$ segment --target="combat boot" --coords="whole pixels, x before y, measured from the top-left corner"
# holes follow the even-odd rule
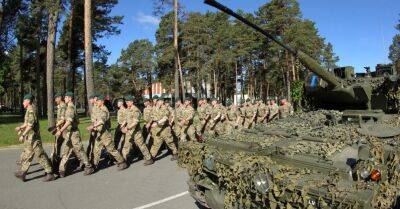
[[[154,160],[152,159],[148,159],[150,160],[145,160],[144,163],[145,166],[150,165],[154,163]]]
[[[125,163],[127,162],[122,162],[124,163],[121,163],[117,165],[118,169],[119,170],[123,170],[127,168],[129,166]]]
[[[85,176],[90,175],[94,173],[95,169],[91,167],[85,167],[84,170],[84,174]]]
[[[21,179],[24,183],[26,181],[26,177],[25,179],[26,175],[26,172],[20,171],[14,173],[15,177]]]
[[[42,180],[43,182],[47,182],[55,180],[55,178],[53,174],[46,174],[46,175]]]
[[[178,155],[177,154],[173,154],[171,160],[172,161],[178,160]]]

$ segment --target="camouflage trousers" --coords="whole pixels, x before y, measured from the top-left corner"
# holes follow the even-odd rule
[[[139,126],[134,130],[128,131],[126,134],[122,150],[122,155],[125,160],[126,160],[132,148],[132,139],[134,144],[135,143],[142,153],[145,160],[150,160],[151,158],[150,152],[149,151],[144,141],[142,133]]]
[[[97,136],[97,132],[95,131],[91,131],[90,134],[90,136],[88,144],[86,151],[86,153],[88,157],[89,161],[93,163],[94,159],[94,151],[95,143]]]
[[[195,130],[194,125],[190,125],[188,126],[184,126],[180,127],[179,134],[179,138],[180,142],[184,142],[188,141],[188,138],[191,141],[195,141],[196,139],[196,128]]]
[[[150,151],[151,155],[151,156],[156,157],[158,153],[160,148],[164,142],[165,142],[174,155],[177,154],[177,148],[173,140],[173,139],[170,127],[168,126],[166,127],[161,127],[163,128],[158,127],[152,128],[151,131],[152,136],[154,140],[153,144]]]
[[[98,166],[100,161],[102,148],[105,148],[109,154],[113,156],[117,162],[117,164],[120,164],[125,162],[124,158],[122,156],[115,148],[114,142],[112,139],[111,133],[110,131],[106,131],[102,133],[96,133],[99,134],[99,135],[96,141],[95,140],[95,144],[93,152],[94,158],[94,166]]]
[[[85,152],[81,139],[79,130],[75,130],[71,131],[65,131],[63,135],[64,140],[63,145],[60,164],[59,167],[59,171],[65,171],[66,169],[66,165],[72,152],[75,154],[75,155],[80,161],[82,163],[87,167],[91,167],[88,157]]]
[[[242,128],[247,129],[249,129],[253,127],[254,126],[254,122],[252,122],[252,118],[246,118],[244,122],[244,127]]]
[[[119,150],[120,151],[122,150],[123,144],[125,140],[125,134],[121,132],[121,127],[118,123],[118,125],[115,130],[114,137],[114,141],[115,149]]]
[[[212,124],[212,123],[208,125],[207,129],[206,129],[209,134],[212,135],[222,135],[224,132],[224,124],[221,122],[217,122],[217,124]]]
[[[35,139],[31,136],[24,140],[24,149],[22,154],[21,155],[21,171],[23,172],[27,172],[30,166],[34,156],[35,155],[37,156],[39,164],[44,168],[45,172],[51,174],[52,172],[52,168],[50,162],[50,161],[42,146],[42,143],[40,139]]]

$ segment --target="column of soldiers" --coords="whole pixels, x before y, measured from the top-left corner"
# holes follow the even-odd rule
[[[79,121],[76,108],[74,104],[74,94],[68,91],[64,96],[58,93],[55,97],[57,108],[56,126],[49,129],[55,137],[55,141],[50,160],[42,147],[36,110],[32,102],[34,98],[29,94],[24,97],[24,106],[26,111],[23,125],[16,128],[20,141],[24,141],[24,149],[19,160],[20,171],[16,172],[15,176],[25,182],[30,164],[35,154],[46,173],[43,181],[53,181],[56,173],[61,178],[67,175],[67,165],[73,154],[80,162],[78,169],[84,168],[84,175],[89,175],[98,170],[103,149],[107,152],[107,158],[116,162],[119,171],[127,168],[132,159],[131,154],[135,145],[144,159],[144,165],[150,165],[154,163],[164,143],[172,154],[171,160],[177,160],[178,144],[188,141],[200,141],[205,140],[205,136],[230,134],[235,131],[252,128],[257,124],[266,124],[273,119],[284,118],[293,113],[293,108],[285,99],[281,99],[279,107],[273,99],[265,103],[261,100],[253,102],[241,100],[239,105],[233,104],[229,99],[224,107],[217,99],[212,99],[210,104],[206,98],[199,98],[197,110],[193,109],[192,98],[186,98],[184,102],[176,102],[174,109],[164,99],[156,96],[151,100],[145,98],[143,113],[135,103],[136,99],[130,95],[117,101],[117,125],[113,139],[111,131],[110,113],[104,103],[104,95],[90,95],[89,102],[91,106],[91,124],[86,128],[90,135],[86,153],[82,143],[80,131],[78,127]]]

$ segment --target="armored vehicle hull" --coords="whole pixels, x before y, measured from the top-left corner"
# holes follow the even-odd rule
[[[258,127],[254,129],[225,136],[208,138],[204,143],[189,142],[182,145],[179,154],[179,164],[188,170],[190,177],[188,183],[190,192],[197,201],[207,207],[215,209],[230,208],[389,208],[395,208],[399,206],[400,185],[400,160],[399,131],[395,127],[389,134],[373,136],[368,133],[380,133],[372,129],[397,123],[397,119],[386,115],[373,125],[363,122],[357,121],[349,114],[345,121],[338,124],[332,118],[341,117],[342,113],[337,112],[317,111],[319,112],[299,113],[292,117],[275,121],[268,126]]]

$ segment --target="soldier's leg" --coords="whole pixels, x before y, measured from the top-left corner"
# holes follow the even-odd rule
[[[153,135],[153,144],[150,151],[152,157],[153,155],[154,159],[158,154],[160,148],[163,142],[161,138],[160,137],[160,136]]]
[[[96,144],[95,146],[96,142],[97,132],[92,132],[94,131],[90,132],[90,136],[87,148],[86,153],[88,157],[90,162],[94,161],[94,151]]]
[[[170,133],[168,133],[168,130],[164,130],[160,135],[161,135],[163,141],[165,141],[167,145],[171,150],[173,155],[176,155],[177,153],[177,148]]]
[[[135,143],[138,147],[143,155],[144,159],[146,160],[150,160],[152,157],[147,147],[144,143],[143,137],[141,132],[140,131],[136,131],[136,133],[134,133],[134,141]]]
[[[121,164],[125,162],[125,161],[121,154],[116,150],[114,145],[114,141],[112,140],[111,133],[106,131],[101,137],[101,140],[108,153],[112,155],[117,162],[117,164]]]
[[[119,123],[115,130],[114,135],[114,141],[115,149],[119,150],[117,149],[119,149],[119,145],[122,140],[123,134],[121,131],[121,130]],[[122,144],[121,146],[123,146]]]
[[[95,142],[93,148],[93,164],[96,168],[99,165],[101,157],[101,152],[103,148],[103,142],[100,136],[100,139],[99,140],[95,140]]]
[[[59,166],[59,170],[61,178],[62,177],[65,175],[66,165],[72,152],[72,144],[70,140],[70,137],[67,138],[66,137],[63,143],[63,147],[61,156],[61,160]]]
[[[31,162],[34,156],[34,152],[32,139],[26,139],[24,142],[24,152],[23,150],[24,155],[20,156],[22,157],[21,162],[21,171],[26,173],[28,170],[31,164]]]
[[[52,174],[52,169],[49,158],[48,157],[42,146],[42,142],[40,140],[36,140],[33,144],[34,144],[33,149],[38,159],[39,164],[42,166],[47,174]]]
[[[86,166],[84,167],[91,167],[88,157],[85,152],[83,146],[82,141],[81,143],[80,132],[78,131],[73,131],[71,135],[71,141],[73,148],[73,150],[78,159]]]
[[[125,140],[123,140],[122,148],[121,153],[124,159],[127,160],[129,154],[132,148],[132,144],[131,142],[132,138],[132,134],[130,130],[125,136]]]

